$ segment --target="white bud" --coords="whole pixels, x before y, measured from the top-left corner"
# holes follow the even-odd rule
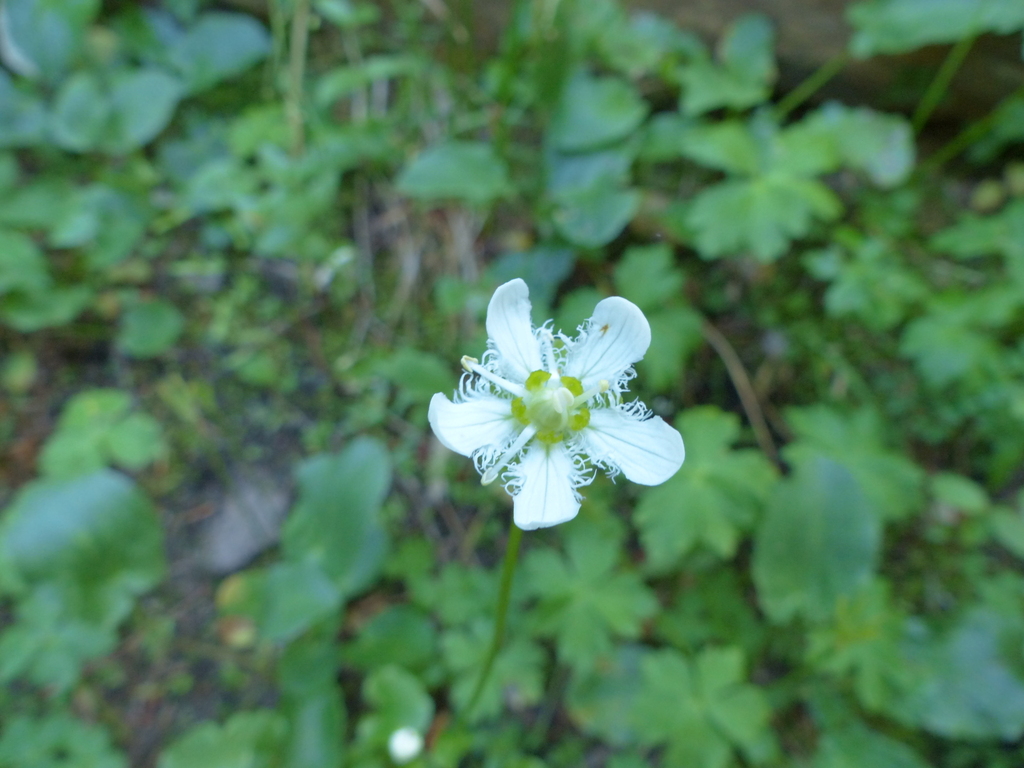
[[[403,727],[393,732],[390,736],[388,742],[388,750],[392,760],[395,764],[402,765],[408,763],[421,753],[424,743],[423,737],[418,731],[410,727]]]

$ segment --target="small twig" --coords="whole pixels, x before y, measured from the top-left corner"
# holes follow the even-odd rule
[[[780,465],[779,455],[750,379],[743,364],[735,350],[725,336],[713,325],[705,319],[702,324],[702,334],[722,360],[739,397],[760,448],[773,463]]]

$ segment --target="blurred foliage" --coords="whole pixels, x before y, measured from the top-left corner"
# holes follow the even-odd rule
[[[914,121],[867,106],[809,102],[809,89],[780,94],[772,24],[760,14],[736,19],[713,47],[665,18],[605,0],[518,0],[495,51],[480,49],[460,6],[397,0],[386,9],[356,0],[270,0],[266,18],[209,8],[203,0],[100,4],[97,0],[8,0],[0,5],[0,684],[0,768],[320,768],[585,766],[1017,767],[1024,762],[1024,215],[1024,102],[1018,91],[942,148],[921,126],[975,36],[1019,34],[1024,26],[1020,0],[863,0],[849,5],[850,55],[864,57],[954,45]],[[575,522],[528,537],[512,592],[507,638],[475,710],[465,712],[489,645],[508,501],[433,441],[424,417],[431,394],[456,388],[459,356],[484,349],[483,315],[492,289],[516,275],[530,283],[536,316],[570,332],[604,295],[621,294],[644,309],[654,334],[633,389],[683,433],[689,457],[674,479],[649,490],[597,479]],[[219,506],[206,489],[232,487],[242,467],[295,494],[274,547],[231,575],[202,573],[197,521]],[[393,743],[409,731],[425,738],[423,753],[409,757]]]

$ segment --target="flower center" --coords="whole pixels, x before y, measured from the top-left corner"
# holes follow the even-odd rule
[[[514,398],[511,407],[512,414],[522,425],[536,428],[536,437],[545,443],[554,444],[564,439],[568,432],[581,430],[589,424],[590,414],[586,404],[594,396],[607,390],[608,384],[602,380],[599,387],[590,392],[584,392],[581,382],[573,377],[555,375],[539,369],[530,374],[525,383],[526,393],[521,397]]]

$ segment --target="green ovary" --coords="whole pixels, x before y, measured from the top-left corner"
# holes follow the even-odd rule
[[[584,405],[575,405],[575,399],[584,393],[583,387],[578,379],[571,377],[552,378],[550,373],[538,370],[530,374],[525,383],[526,393],[523,397],[513,398],[511,405],[511,413],[516,420],[525,426],[531,425],[537,428],[536,438],[548,444],[558,443],[567,436],[567,432],[581,430],[589,424],[590,416],[588,408]]]

